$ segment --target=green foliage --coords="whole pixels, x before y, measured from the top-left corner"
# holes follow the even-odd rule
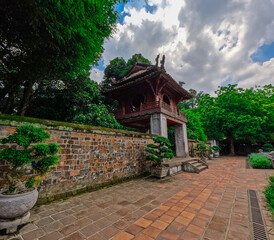
[[[272,165],[269,159],[265,156],[259,153],[257,154],[251,154],[248,156],[248,160],[250,164],[253,168],[267,169],[271,169],[272,167]]]
[[[152,161],[154,166],[161,166],[162,162],[164,158],[168,158],[170,159],[174,157],[174,155],[172,151],[169,147],[171,146],[170,140],[166,138],[161,136],[156,136],[158,137],[154,137],[153,140],[155,144],[148,144],[146,149],[144,150],[150,154],[146,156],[146,159]]]
[[[115,0],[90,1],[90,0],[67,1],[55,0],[30,0],[26,1],[4,0],[0,4],[2,11],[0,18],[1,35],[0,36],[1,45],[0,60],[0,83],[1,87],[0,98],[2,112],[18,110],[23,115],[28,104],[30,97],[36,95],[33,86],[50,85],[58,80],[64,83],[71,80],[75,80],[75,77],[90,69],[90,65],[95,65],[100,60],[103,47],[104,40],[109,37],[115,26],[118,15],[115,6],[119,1]]]
[[[229,85],[225,87],[221,87],[215,92],[218,96],[212,97],[206,94],[199,100],[198,104],[195,103],[191,111],[198,115],[206,136],[210,139],[222,140],[226,138],[230,140],[232,147],[234,140],[245,140],[253,142],[260,141],[269,141],[273,140],[274,124],[273,120],[274,118],[274,110],[273,112],[274,104],[274,86],[269,85],[247,89],[238,88],[237,85]],[[232,154],[234,153],[232,148]]]
[[[269,178],[270,182],[273,182],[274,184],[274,176],[270,176]]]
[[[269,207],[271,211],[273,216],[274,216],[274,176],[270,176],[269,179],[269,183],[267,187],[266,187],[264,192],[265,194],[265,196],[269,205]]]
[[[272,145],[273,144],[267,143],[262,146],[263,151],[268,152],[274,151],[274,149]]]
[[[206,135],[205,135],[203,127],[198,114],[193,111],[193,109],[188,109],[183,111],[185,114],[186,112],[187,120],[188,120],[187,125],[187,135],[189,139],[197,140],[202,141],[206,141],[207,139]]]
[[[43,129],[35,127],[31,125],[24,125],[17,128],[15,133],[12,134],[5,138],[1,139],[2,144],[10,143],[19,145],[19,148],[10,147],[3,149],[0,153],[0,160],[9,162],[9,169],[10,169],[6,175],[6,179],[8,183],[9,187],[9,193],[16,191],[25,191],[25,189],[20,187],[17,183],[21,181],[24,182],[26,189],[32,186],[39,181],[33,176],[25,176],[24,168],[22,172],[22,168],[31,163],[31,168],[37,171],[37,175],[42,175],[48,172],[51,166],[57,164],[58,158],[54,155],[59,151],[59,147],[55,143],[45,144],[34,144],[44,141],[50,137],[50,134]],[[22,149],[20,149],[20,145]]]
[[[91,104],[87,106],[89,107],[89,109],[88,113],[84,114],[80,114],[76,116],[73,118],[73,122],[84,124],[87,124],[95,126],[100,126],[112,128],[121,129],[124,127],[118,123],[113,115],[110,115],[105,105],[99,105]]]
[[[32,150],[34,150],[35,157],[36,156],[45,156],[51,154],[49,155],[53,155],[55,154],[59,151],[59,147],[55,144],[53,143],[49,143],[51,144],[38,144],[33,146]]]
[[[205,97],[209,97],[210,95],[201,91],[197,93],[197,91],[193,89],[189,89],[189,91],[192,95],[194,97],[189,100],[184,101],[179,103],[177,107],[178,109],[183,110],[192,109],[198,107],[200,103]]]
[[[2,150],[0,153],[0,160],[3,161],[7,161],[11,163],[13,165],[17,167],[22,166],[31,162],[32,160],[33,162],[33,156],[31,155],[31,151],[27,150],[17,150],[10,148],[9,148]]]
[[[36,170],[42,173],[46,173],[49,169],[49,168],[57,163],[59,159],[57,158],[59,157],[53,156],[47,156],[49,157],[45,157],[38,161],[34,163],[32,167]]]
[[[34,128],[33,126],[29,125],[24,125],[26,126],[18,127],[15,133],[11,135],[10,135],[6,138],[1,139],[1,141],[0,141],[2,144],[11,143],[16,143],[21,146],[28,146],[32,143],[34,143],[44,141],[48,138],[50,137],[49,133],[40,128]]]
[[[168,129],[168,138],[171,144],[171,147],[170,147],[172,150],[175,156],[176,154],[176,150],[175,135],[175,127],[173,126],[169,126]]]
[[[32,116],[57,120],[66,121],[95,126],[99,126],[120,129],[123,127],[115,120],[114,116],[110,115],[105,105],[102,104],[104,98],[98,88],[98,84],[90,80],[88,75],[77,78],[76,83],[72,82],[60,88],[58,86],[46,87],[40,89],[39,95],[33,102],[26,114]]]
[[[212,146],[211,149],[215,152],[219,152],[221,149],[219,146],[215,145],[216,146]]]
[[[257,140],[266,140],[273,137],[274,124],[272,120],[274,117],[273,109],[274,105],[274,97],[273,93],[274,89],[271,85],[266,86],[262,89],[258,88],[253,89],[253,88],[245,90],[241,88],[237,88],[237,85],[230,85],[227,87],[220,87],[218,91],[216,91],[217,97],[211,103],[209,106],[209,111],[204,111],[204,117],[208,118],[207,125],[208,129],[213,125],[220,132],[229,139],[245,139],[254,142]],[[201,107],[205,106],[203,103]]]
[[[199,156],[201,158],[205,158],[209,156],[212,152],[211,153],[211,148],[206,145],[206,144],[202,142],[198,142],[194,148],[192,149],[195,150],[195,154]]]

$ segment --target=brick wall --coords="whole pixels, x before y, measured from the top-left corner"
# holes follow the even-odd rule
[[[87,190],[91,189],[99,184],[103,184],[122,179],[135,176],[144,172],[146,167],[145,156],[145,148],[147,144],[152,142],[152,136],[144,135],[140,134],[120,133],[109,131],[90,131],[87,133],[75,131],[64,131],[52,129],[47,131],[51,133],[51,139],[47,142],[56,142],[61,148],[59,155],[60,160],[56,166],[52,167],[52,171],[46,175],[40,187],[40,193],[39,198],[43,199],[46,201],[57,199],[78,193]],[[0,124],[0,139],[15,131],[16,127],[14,126]],[[0,165],[0,185],[3,185],[3,175],[7,167],[7,165]],[[4,148],[4,145],[0,145],[0,150]]]

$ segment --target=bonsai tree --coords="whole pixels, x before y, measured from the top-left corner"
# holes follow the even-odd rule
[[[9,194],[14,193],[22,193],[28,191],[28,189],[36,185],[39,181],[39,177],[45,174],[49,171],[51,166],[56,164],[58,160],[58,157],[54,155],[59,151],[58,145],[54,143],[46,144],[39,143],[49,138],[50,138],[50,134],[43,129],[34,127],[30,125],[25,125],[17,128],[15,133],[12,134],[7,137],[0,140],[0,143],[3,144],[11,143],[10,147],[5,149],[0,152],[0,161],[5,161],[9,163],[9,170],[4,175],[5,179],[7,183],[7,188],[2,189],[2,192],[6,192]],[[14,143],[18,145],[17,147],[14,147]],[[40,144],[33,144],[38,143]]]
[[[211,153],[212,155],[212,151],[211,148],[206,146],[206,144],[202,142],[198,142],[196,146],[192,149],[196,151],[196,153],[195,151],[196,155],[198,155],[201,159],[204,158],[208,157]]]
[[[211,149],[215,152],[219,152],[221,149],[219,146],[215,145],[216,146],[212,146]]]
[[[158,167],[160,167],[162,164],[163,159],[166,158],[170,159],[174,157],[174,155],[172,151],[169,147],[171,147],[171,143],[170,143],[169,139],[166,138],[161,136],[156,136],[158,137],[153,137],[153,140],[155,144],[148,144],[146,149],[144,150],[149,153],[151,153],[150,154],[146,156],[146,159],[151,161],[153,162],[153,166]]]
[[[274,149],[272,145],[273,144],[267,143],[263,145],[262,148],[264,152],[269,152],[274,151]]]

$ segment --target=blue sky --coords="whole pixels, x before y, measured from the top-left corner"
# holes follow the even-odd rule
[[[262,63],[268,61],[272,58],[274,58],[274,42],[273,42],[269,44],[265,44],[258,48],[258,49],[255,53],[251,55],[252,61]],[[274,79],[273,80],[274,82]]]
[[[110,39],[105,40],[102,58],[97,67],[91,71],[91,79],[100,82],[103,77],[104,65],[108,65],[109,61],[117,57],[122,57],[126,60],[136,53],[140,53],[153,63],[155,58],[158,54],[166,56],[165,67],[168,73],[177,81],[184,81],[186,89],[194,89],[212,93],[216,90],[218,86],[230,83],[238,83],[239,87],[245,88],[274,83],[274,1],[247,0],[243,1],[217,0],[132,0],[125,4],[121,3],[115,7],[121,15],[117,22],[117,28]]]

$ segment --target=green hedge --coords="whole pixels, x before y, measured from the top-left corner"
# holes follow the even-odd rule
[[[250,154],[248,157],[249,164],[254,168],[267,169],[271,169],[272,167],[272,165],[269,159],[265,156],[259,153],[257,154]]]
[[[273,216],[274,216],[274,176],[270,176],[269,179],[269,184],[265,189],[265,196],[269,205],[269,207],[271,211]]]

